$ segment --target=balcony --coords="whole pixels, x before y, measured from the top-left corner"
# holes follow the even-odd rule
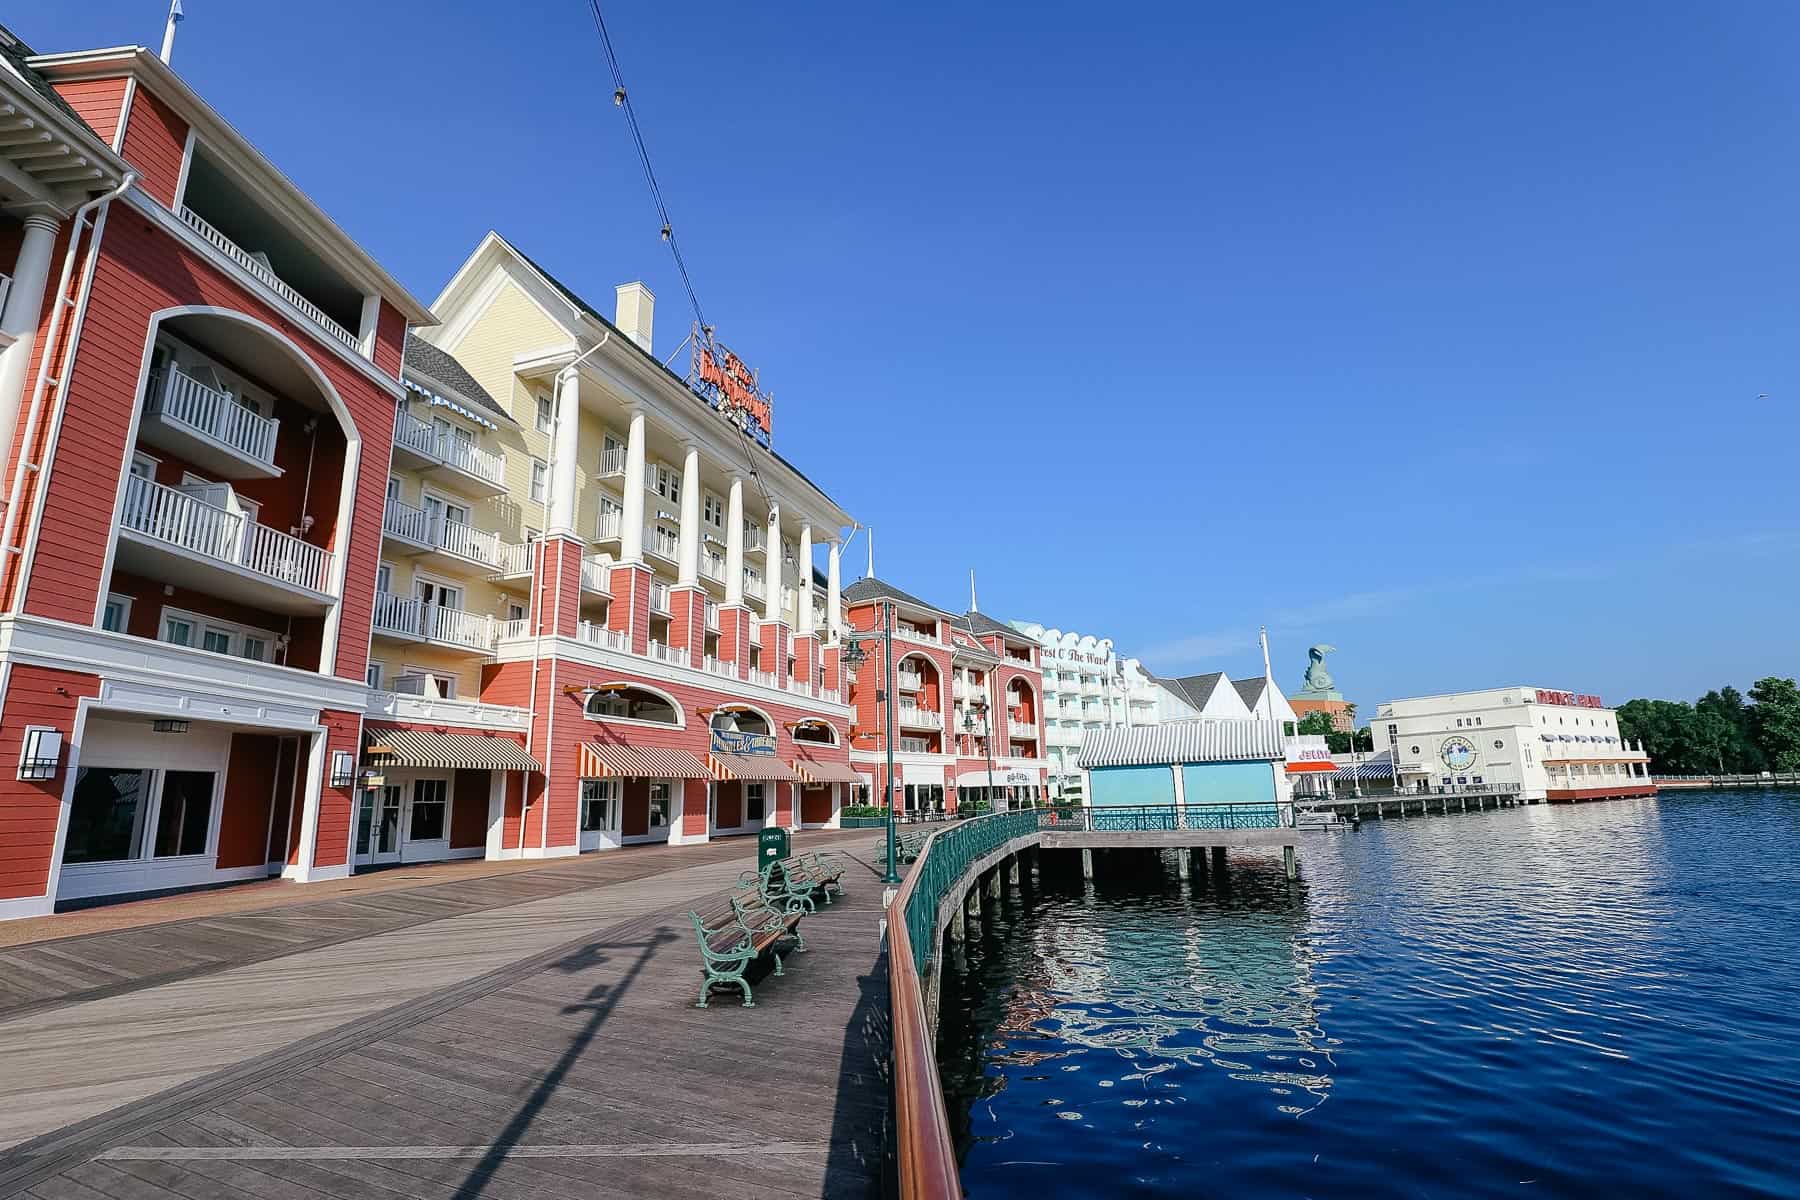
[[[646,554],[660,558],[671,564],[677,564],[679,553],[679,538],[658,527],[646,528],[644,535],[644,550]]]
[[[720,629],[720,607],[717,602],[707,599],[704,603],[704,617],[706,631],[718,633]]]
[[[943,727],[943,713],[906,704],[896,705],[896,721],[901,728],[937,730],[941,731]]]
[[[691,661],[687,651],[668,646],[658,641],[653,640],[648,643],[647,652],[650,658],[673,665],[690,666]]]
[[[191,209],[183,207],[180,212],[181,219],[206,242],[273,291],[315,324],[326,334],[360,356],[362,350],[357,336],[334,319],[284,281],[261,261],[244,250]]]
[[[493,616],[467,612],[424,602],[417,598],[378,592],[375,597],[371,626],[374,635],[421,642],[485,655],[492,652],[497,642],[498,634]]]
[[[587,621],[583,621],[578,624],[577,636],[579,641],[622,653],[629,652],[629,639],[626,633]]]
[[[280,424],[239,403],[232,395],[203,383],[174,366],[151,377],[139,440],[167,450],[222,478],[276,478],[284,472],[273,464]]]
[[[1083,695],[1099,697],[1105,694],[1105,688],[1101,681],[1095,677],[1089,676],[1083,678],[1080,685],[1080,690]]]
[[[622,536],[622,513],[619,509],[602,507],[597,524],[595,540],[601,543],[619,541]]]
[[[584,556],[580,565],[580,584],[582,591],[610,596],[610,572],[612,561],[608,556]]]
[[[1037,724],[1030,722],[1013,719],[1009,719],[1008,724],[1009,735],[1012,739],[1036,741],[1040,729]]]
[[[899,690],[916,692],[921,690],[923,682],[921,673],[916,670],[901,668],[896,671],[896,685]],[[965,685],[958,683],[957,698],[963,698],[963,689]]]
[[[766,534],[761,526],[754,526],[745,529],[742,538],[742,550],[745,555],[764,550],[766,546]]]
[[[710,557],[703,554],[699,563],[699,573],[702,578],[711,582],[723,586],[726,575],[725,559]]]
[[[746,575],[744,582],[744,593],[746,597],[762,600],[766,597],[766,589],[764,581],[759,577]]]
[[[396,414],[394,445],[396,459],[426,474],[441,478],[464,491],[483,496],[501,494],[506,491],[503,454],[482,449],[468,438],[457,436],[449,427],[427,423],[400,409]]]
[[[623,477],[625,473],[626,450],[623,446],[602,450],[599,466],[598,477],[603,478]]]
[[[737,679],[736,663],[721,660],[713,656],[708,655],[703,658],[702,669],[709,673],[729,679]]]
[[[234,507],[235,499],[228,486],[221,484],[175,488],[133,475],[127,479],[118,540],[117,565],[126,570],[269,611],[298,614],[317,614],[333,604],[335,556],[326,549],[253,521]]]
[[[388,499],[384,515],[383,530],[390,539],[415,552],[439,554],[453,560],[483,568],[494,574],[516,574],[527,568],[529,548],[502,542],[496,534],[444,517],[442,513],[418,508],[395,499]]]
[[[904,625],[896,625],[893,631],[893,637],[897,640],[933,647],[940,647],[944,644],[939,636],[915,627]]]
[[[650,591],[650,607],[652,612],[666,616],[672,615],[671,588],[668,583],[652,579]]]

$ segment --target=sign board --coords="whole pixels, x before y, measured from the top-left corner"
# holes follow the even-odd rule
[[[696,325],[693,335],[688,384],[692,390],[729,421],[752,436],[764,447],[770,446],[772,433],[772,400],[759,387],[756,374],[733,352],[707,335]]]
[[[1605,707],[1600,696],[1594,695],[1577,694],[1572,692],[1537,689],[1535,695],[1537,703],[1597,709],[1601,709]]]
[[[776,754],[776,737],[771,734],[762,734],[713,729],[711,733],[711,749],[716,753],[771,755]]]

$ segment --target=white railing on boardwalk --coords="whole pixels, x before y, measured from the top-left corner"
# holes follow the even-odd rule
[[[672,612],[671,605],[671,588],[667,583],[652,581],[650,593],[650,604],[652,611],[667,614]]]
[[[735,663],[724,661],[712,656],[705,656],[702,665],[704,670],[710,673],[727,678],[737,678],[737,669]]]
[[[316,323],[329,335],[360,354],[361,348],[356,335],[327,315],[316,305],[301,295],[272,271],[191,210],[183,207],[180,214],[183,220],[205,240],[282,297]]]
[[[153,409],[165,419],[174,421],[228,446],[259,462],[272,465],[280,422],[261,415],[239,403],[228,394],[205,385],[177,368],[170,367],[153,391]]]
[[[608,477],[622,475],[625,470],[626,450],[622,446],[603,450],[600,461],[600,477]]]
[[[620,652],[628,652],[628,641],[624,631],[616,631],[584,620],[578,627],[578,640]]]
[[[839,689],[820,687],[816,693],[818,699],[827,703],[842,704],[842,697]]]
[[[610,559],[601,559],[585,556],[580,563],[580,586],[585,590],[602,593],[610,593]]]
[[[432,513],[395,499],[389,498],[384,511],[384,530],[392,535],[474,561],[498,570],[504,566],[508,572],[521,573],[529,569],[529,548],[501,542],[497,534],[444,518],[441,513]]]
[[[897,709],[897,719],[899,724],[913,728],[927,728],[940,731],[943,727],[943,718],[941,713],[934,711],[901,704]]]
[[[766,535],[762,526],[752,526],[744,531],[742,541],[743,552],[747,554],[763,550],[766,544]]]
[[[121,522],[125,528],[232,565],[240,566],[275,580],[319,593],[328,593],[334,556],[325,549],[269,527],[245,520],[244,516],[204,502],[177,489],[135,476],[128,478]]]

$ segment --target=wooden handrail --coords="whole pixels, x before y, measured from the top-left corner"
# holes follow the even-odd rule
[[[926,1017],[923,995],[906,919],[907,909],[921,872],[914,869],[901,884],[888,908],[887,927],[893,1048],[897,1170],[900,1200],[960,1200],[963,1194],[954,1146],[935,1056],[935,1042]],[[937,836],[935,831],[921,848],[919,862],[923,862]]]

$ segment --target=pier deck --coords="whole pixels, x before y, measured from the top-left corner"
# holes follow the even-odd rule
[[[844,899],[803,921],[809,952],[790,956],[785,977],[758,980],[754,1009],[721,994],[706,1011],[692,1007],[700,975],[686,908],[729,885],[754,858],[750,839],[698,847],[620,851],[517,873],[252,913],[232,913],[17,947],[0,956],[0,970],[29,961],[35,982],[0,1018],[0,1196],[300,1197],[867,1196],[878,1192],[887,1103],[887,980],[878,932],[882,893],[878,871],[852,863]],[[831,847],[872,863],[875,839],[858,832],[798,835],[799,848]],[[115,963],[122,976],[97,986],[95,972]],[[61,996],[46,984],[56,970],[66,973]]]

